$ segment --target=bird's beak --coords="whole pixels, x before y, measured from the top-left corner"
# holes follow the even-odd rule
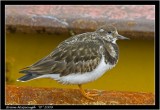
[[[129,40],[129,38],[128,38],[118,34],[117,37],[117,39],[126,40],[124,39]]]

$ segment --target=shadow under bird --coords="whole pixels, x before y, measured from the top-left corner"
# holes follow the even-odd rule
[[[21,70],[20,69],[20,73],[26,74],[17,80],[23,82],[39,78],[51,78],[63,84],[73,84],[78,85],[83,96],[87,98],[88,99],[93,100],[92,96],[97,96],[98,94],[89,93],[85,92],[82,88],[82,84],[84,84],[95,80],[102,76],[105,72],[112,68],[117,64],[118,60],[119,52],[118,45],[116,44],[116,40],[123,39],[130,39],[120,35],[119,35],[115,27],[111,25],[105,25],[100,27],[94,32],[89,32],[76,35],[69,38],[64,41],[57,46],[53,52],[52,52],[47,56],[35,63]]]

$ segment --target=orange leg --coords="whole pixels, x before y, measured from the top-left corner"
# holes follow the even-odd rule
[[[83,90],[82,85],[78,85],[81,93],[82,93],[82,95],[88,99],[93,100],[95,100],[90,96],[97,96],[99,94],[93,94],[87,93]]]

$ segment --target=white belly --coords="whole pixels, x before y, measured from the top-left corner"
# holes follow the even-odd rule
[[[105,72],[115,66],[116,65],[110,65],[105,63],[104,56],[103,56],[101,60],[99,65],[91,72],[81,73],[73,73],[66,76],[64,76],[60,77],[60,74],[51,74],[43,75],[37,78],[45,78],[49,77],[47,78],[52,78],[63,84],[82,84],[93,81],[97,79],[102,76]]]

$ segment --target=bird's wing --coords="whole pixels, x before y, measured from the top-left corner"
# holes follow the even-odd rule
[[[71,41],[69,42],[66,41],[62,43],[50,54],[46,57],[42,59],[36,63],[30,66],[27,70],[29,73],[46,74],[55,74],[57,73],[61,75],[59,76],[64,76],[69,74],[70,73],[82,73],[91,71],[96,68],[96,67],[99,63],[101,58],[100,47],[102,44],[98,41],[100,40],[93,39],[91,40],[87,40],[72,42]]]

